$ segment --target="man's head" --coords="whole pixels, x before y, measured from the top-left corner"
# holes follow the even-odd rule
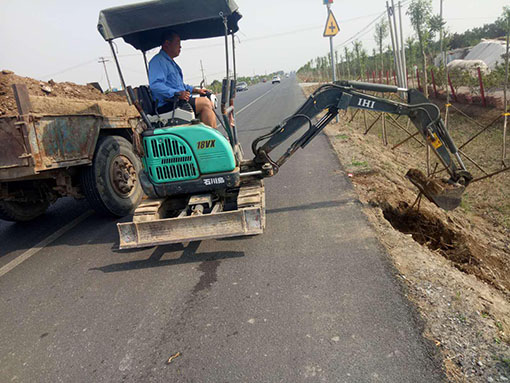
[[[181,50],[180,37],[176,32],[172,31],[170,31],[163,36],[162,48],[172,59],[178,56],[179,56]]]

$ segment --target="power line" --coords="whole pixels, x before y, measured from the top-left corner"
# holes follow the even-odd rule
[[[373,20],[359,31],[357,32],[352,36],[343,42],[335,46],[338,48],[346,45],[358,38],[363,36],[367,33],[371,31],[369,28],[385,15],[386,11],[384,11],[381,13]]]
[[[377,17],[364,27],[348,39],[341,43],[336,46],[336,48],[338,48],[342,47],[359,38],[365,35],[373,30],[374,29],[370,28],[372,26],[383,17],[386,15],[386,10],[385,10],[380,13],[377,14]],[[401,3],[402,8],[403,7],[408,4],[411,0],[406,0]]]
[[[96,59],[94,59],[89,61],[69,67],[58,72],[53,73],[42,76],[37,76],[40,78],[45,78],[54,76],[59,75],[63,73],[67,72],[92,63],[96,61]]]

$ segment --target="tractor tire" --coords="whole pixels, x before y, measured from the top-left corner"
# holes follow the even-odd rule
[[[36,218],[45,213],[50,203],[46,201],[30,202],[2,201],[0,201],[0,219],[7,221],[14,222],[27,222],[32,220]]]
[[[123,137],[114,136],[101,136],[98,140],[92,165],[82,169],[81,180],[82,188],[86,198],[93,209],[101,215],[112,217],[122,217],[132,213],[141,200],[143,193],[138,177],[142,167],[140,159],[134,154],[131,143]]]

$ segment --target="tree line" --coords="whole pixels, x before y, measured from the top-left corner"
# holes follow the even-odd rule
[[[443,28],[443,45],[446,50],[477,45],[484,38],[499,38],[507,36],[510,32],[510,7],[504,7],[502,15],[494,22],[468,30],[463,33],[449,33],[445,21],[438,15],[432,13],[432,0],[412,0],[406,13],[414,30],[414,36],[407,39],[404,43],[405,47],[407,70],[409,74],[414,74],[414,69],[419,67],[422,84],[429,84],[428,71],[441,69],[432,65],[434,57],[441,53],[440,32]],[[375,31],[373,37],[377,47],[370,52],[366,50],[361,41],[355,40],[350,47],[346,46],[334,52],[337,65],[337,72],[342,79],[368,79],[385,82],[393,82],[393,74],[395,70],[392,47],[388,44],[389,28],[387,21],[384,17],[375,26]],[[310,60],[297,71],[298,75],[306,81],[329,81],[331,77],[331,57],[329,52],[327,55]],[[504,65],[500,65],[493,72],[492,79],[488,82],[502,84],[504,80]],[[454,73],[455,81],[467,81],[466,74]],[[443,73],[437,72],[439,85],[445,85],[446,77]],[[428,97],[428,90],[425,86],[424,92]]]

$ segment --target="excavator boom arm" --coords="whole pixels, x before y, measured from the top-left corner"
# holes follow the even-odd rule
[[[331,84],[326,84],[317,89],[294,114],[275,127],[271,132],[256,139],[252,144],[252,149],[255,156],[253,162],[257,164],[271,164],[274,174],[299,148],[303,148],[310,143],[312,139],[318,135],[330,121],[338,115],[339,110],[345,110],[352,108],[388,113],[400,116],[408,116],[414,125],[437,156],[450,176],[449,184],[462,184],[462,192],[473,178],[466,168],[451,137],[445,127],[441,118],[439,108],[418,91],[413,89],[403,89],[393,86],[352,81],[342,81]],[[448,210],[460,202],[460,193],[453,204],[438,202],[443,197],[432,195],[423,188],[429,181],[424,181],[420,184],[410,178],[413,183],[430,199],[440,206]],[[360,91],[387,92],[395,93],[400,92],[407,94],[407,103],[399,102],[367,94]],[[283,155],[275,161],[270,156],[271,152],[288,140],[293,140]],[[296,139],[291,138],[307,124],[309,128]],[[324,111],[327,112],[314,122],[317,115]]]
[[[279,167],[299,148],[303,148],[342,110],[353,108],[388,113],[400,116],[408,116],[421,134],[434,151],[452,178],[456,182],[461,178],[468,178],[467,171],[459,155],[456,147],[451,137],[445,128],[441,118],[439,108],[424,97],[422,93],[414,89],[406,90],[391,86],[351,81],[344,81],[333,84],[328,84],[317,89],[295,113],[273,129],[270,133],[256,139],[251,146],[255,156],[254,161],[258,163],[273,163]],[[274,161],[270,158],[269,154],[301,129],[307,123],[308,129],[298,139],[294,140],[285,153],[278,160]],[[357,90],[369,90],[377,92],[394,92],[403,91],[407,93],[408,103],[403,103],[363,93]],[[323,111],[327,112],[314,123],[313,119]]]

